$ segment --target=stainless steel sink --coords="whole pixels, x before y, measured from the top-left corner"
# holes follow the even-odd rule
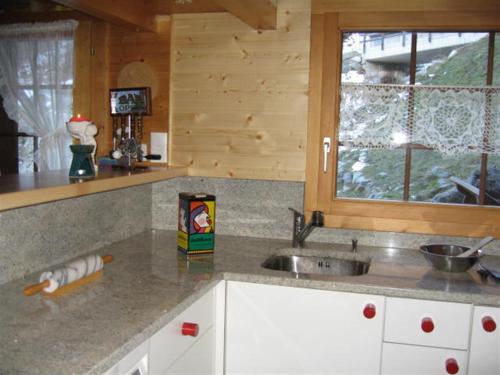
[[[346,276],[356,276],[366,274],[370,266],[370,259],[365,257],[358,256],[354,254],[347,253],[325,254],[321,257],[316,250],[313,254],[301,254],[295,249],[295,254],[291,253],[285,254],[276,254],[271,256],[262,263],[262,267],[273,270],[290,272],[294,274],[317,275]]]

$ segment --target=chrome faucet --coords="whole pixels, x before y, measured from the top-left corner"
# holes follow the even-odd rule
[[[293,231],[292,246],[295,248],[299,247],[300,248],[304,247],[304,243],[309,234],[313,231],[314,227],[324,227],[324,216],[323,212],[319,211],[313,211],[311,219],[306,225],[305,220],[305,215],[302,213],[292,208],[288,208],[294,213]]]

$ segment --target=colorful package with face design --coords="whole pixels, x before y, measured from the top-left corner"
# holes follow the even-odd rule
[[[202,193],[192,193],[184,192],[179,194],[178,242],[178,249],[187,255],[213,253],[214,249],[215,225],[215,196]]]

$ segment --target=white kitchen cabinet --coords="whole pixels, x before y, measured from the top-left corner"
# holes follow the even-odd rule
[[[109,370],[104,375],[148,375],[148,356],[149,340],[147,340],[144,342],[129,353],[123,358],[115,365]]]
[[[200,374],[213,374],[222,372],[222,358],[215,358],[223,356],[223,334],[224,325],[219,324],[221,313],[223,320],[224,308],[225,283],[222,282],[201,297],[172,321],[151,337],[149,355],[149,375],[159,375],[183,373]]]
[[[387,297],[386,302],[384,339],[381,374],[385,375],[394,374],[402,375],[407,374],[467,374],[470,322],[472,312],[472,305],[467,304],[421,300]]]
[[[443,375],[452,374],[463,375],[467,374],[467,351],[422,346],[384,343],[383,347],[382,366],[381,373],[384,375],[401,375],[405,374],[412,375]]]
[[[215,363],[214,329],[213,327],[206,331],[195,344],[178,359],[173,364],[167,371],[166,374],[176,374],[180,375],[184,374],[189,375],[204,375],[214,373]],[[223,372],[215,372],[221,374]]]
[[[491,307],[475,306],[472,323],[472,331],[470,348],[469,371],[469,375],[496,375],[500,374],[500,326],[500,309]]]
[[[300,373],[361,374],[378,374],[380,365],[384,310],[384,297],[380,296],[317,290],[236,282],[228,282],[226,300],[226,374]]]

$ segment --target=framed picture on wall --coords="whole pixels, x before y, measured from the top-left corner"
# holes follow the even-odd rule
[[[151,106],[151,91],[149,87],[141,87],[137,88],[126,88],[110,89],[110,108],[112,116],[126,115],[130,114],[139,115],[152,115]]]

